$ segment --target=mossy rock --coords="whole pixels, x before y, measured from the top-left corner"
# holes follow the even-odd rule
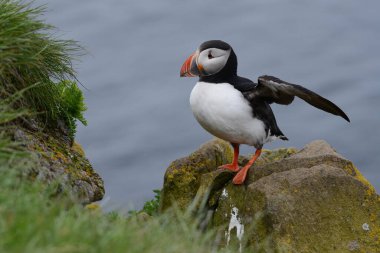
[[[76,142],[73,143],[64,132],[59,129],[44,129],[37,120],[34,128],[28,127],[22,127],[18,125],[8,127],[7,131],[15,140],[25,146],[30,151],[36,155],[38,163],[36,167],[29,169],[29,177],[32,179],[36,178],[49,183],[55,180],[59,182],[57,193],[68,191],[78,202],[85,204],[102,199],[104,194],[104,186],[103,181],[100,177],[94,170],[86,157],[82,147]]]
[[[263,156],[252,166],[245,184],[240,186],[233,185],[231,181],[232,175],[228,178],[224,178],[224,182],[216,184],[211,180],[222,172],[217,171],[204,171],[198,182],[193,182],[193,186],[197,188],[195,195],[207,195],[206,209],[214,211],[209,223],[210,227],[223,228],[225,236],[221,241],[221,245],[236,244],[242,247],[249,247],[258,252],[266,252],[270,248],[274,252],[380,252],[380,198],[376,193],[374,188],[351,162],[340,155],[325,141],[314,141],[298,152],[292,148],[264,152]],[[241,157],[240,162],[245,165],[246,158]]]
[[[181,209],[185,209],[190,206],[197,193],[199,187],[200,187],[202,175],[214,171],[219,166],[232,161],[232,152],[229,143],[218,139],[216,139],[205,144],[198,150],[186,157],[173,161],[165,172],[164,184],[161,197],[160,210],[163,211],[170,207],[175,203]],[[204,184],[209,186],[209,181]]]

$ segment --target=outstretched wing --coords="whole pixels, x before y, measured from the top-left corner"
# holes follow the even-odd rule
[[[330,101],[315,93],[299,85],[289,83],[281,80],[275,77],[266,75],[258,77],[258,83],[254,90],[251,91],[250,94],[245,94],[248,99],[260,98],[270,103],[275,103],[287,105],[293,101],[295,96],[296,96],[302,99],[313,106],[322,110],[342,117],[349,122],[350,122],[348,117],[340,108]]]

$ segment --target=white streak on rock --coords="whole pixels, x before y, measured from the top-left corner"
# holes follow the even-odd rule
[[[235,228],[236,228],[236,235],[238,239],[240,244],[239,247],[239,251],[242,252],[242,240],[244,233],[244,224],[242,224],[241,220],[238,216],[238,213],[239,211],[237,207],[233,207],[231,211],[231,216],[229,225],[228,230],[228,232],[226,232],[227,241],[227,245],[229,245],[230,239],[231,230]]]
[[[224,188],[221,195],[223,197],[228,197],[228,193],[226,189],[227,188]]]

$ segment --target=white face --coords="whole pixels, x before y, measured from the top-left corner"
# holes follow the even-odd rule
[[[196,60],[197,66],[203,68],[203,69],[207,76],[215,74],[222,70],[225,65],[226,64],[230,54],[231,50],[232,49],[226,50],[224,50],[216,48],[208,48],[199,53],[199,54]]]

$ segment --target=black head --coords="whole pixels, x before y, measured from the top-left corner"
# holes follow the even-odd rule
[[[181,76],[199,76],[200,81],[214,82],[216,83],[221,82],[225,82],[233,78],[237,75],[237,58],[233,50],[229,44],[220,40],[211,40],[205,42],[200,45],[194,54],[193,54],[186,60],[181,69]]]

